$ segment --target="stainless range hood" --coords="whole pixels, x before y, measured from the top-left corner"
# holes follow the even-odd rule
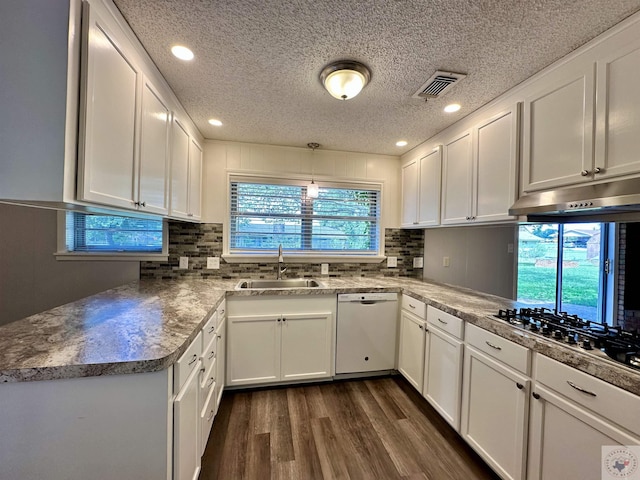
[[[528,221],[537,222],[565,223],[576,222],[627,222],[640,221],[640,178],[597,184],[589,184],[576,187],[559,189],[550,191],[536,192],[522,196],[509,210],[510,215],[521,216],[526,216]]]

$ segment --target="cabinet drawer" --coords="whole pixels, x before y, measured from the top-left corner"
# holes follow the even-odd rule
[[[203,408],[205,404],[211,390],[215,388],[216,382],[217,368],[217,363],[215,360],[209,367],[208,369],[201,368],[201,373],[199,379],[200,384],[199,387],[199,408]]]
[[[201,436],[200,439],[200,457],[204,452],[214,420],[217,407],[217,401],[216,388],[211,388],[207,395],[206,402],[200,413],[199,419],[201,428],[200,429]]]
[[[192,371],[196,366],[198,360],[201,354],[201,339],[202,333],[199,333],[198,335],[183,354],[174,365],[174,392],[176,393],[180,391],[180,389]]]
[[[466,326],[465,338],[466,342],[481,351],[503,362],[507,365],[525,374],[529,372],[530,353],[527,348],[516,344],[506,339],[471,324]]]
[[[630,431],[636,435],[640,435],[640,408],[640,397],[571,367],[537,353],[536,358],[535,381],[545,385],[581,405]]]
[[[219,321],[218,317],[218,313],[216,310],[211,316],[204,326],[202,330],[202,347],[203,351],[205,350],[211,341],[216,336],[215,332]]]
[[[217,340],[214,336],[206,347],[202,351],[202,359],[203,367],[205,371],[209,369],[209,367],[214,361],[217,355],[217,344],[218,344]]]
[[[412,313],[420,318],[425,319],[426,317],[426,305],[422,302],[414,298],[404,294],[402,296],[402,308]]]
[[[432,306],[428,306],[427,311],[427,322],[429,326],[434,326],[457,338],[462,339],[463,335],[464,321],[458,317],[442,311]]]

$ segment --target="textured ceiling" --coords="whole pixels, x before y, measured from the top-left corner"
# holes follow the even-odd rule
[[[361,0],[200,0],[114,0],[205,138],[296,146],[318,141],[325,149],[398,155],[402,154],[640,9],[640,0]],[[320,84],[319,73],[326,64],[341,59],[354,59],[371,67],[372,80],[357,98],[340,102],[329,95]],[[427,102],[411,96],[438,69],[467,73],[468,77],[439,99]],[[169,51],[173,44],[183,44],[194,50],[195,60],[185,63],[174,58]],[[464,107],[455,114],[443,114],[442,107],[455,101]],[[206,121],[213,116],[225,123],[222,127],[211,127]],[[409,141],[407,147],[397,148],[395,142],[401,139]]]

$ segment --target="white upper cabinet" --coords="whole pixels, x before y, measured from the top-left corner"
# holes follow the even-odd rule
[[[141,71],[131,53],[126,50],[126,41],[118,35],[108,20],[92,5],[83,3],[83,36],[85,40],[84,82],[81,103],[78,200],[132,209],[135,205],[134,193],[137,159],[137,144],[136,131],[139,118]]]
[[[171,170],[170,216],[187,220],[199,220],[201,216],[201,193],[202,171],[202,149],[195,139],[190,135],[186,126],[180,119],[174,115],[172,133]]]
[[[472,132],[468,130],[444,143],[442,190],[442,202],[441,221],[442,225],[468,223],[471,219],[471,207],[473,172],[472,163]]]
[[[147,78],[145,78],[142,93],[142,104],[139,179],[138,197],[137,201],[141,210],[161,214],[168,214],[169,145],[170,110],[165,100],[160,95]]]
[[[202,183],[202,172],[203,152],[202,148],[194,138],[191,138],[190,142],[189,161],[189,185],[188,189],[189,193],[189,208],[188,217],[198,221],[201,217],[201,205]]]
[[[637,29],[628,29],[621,34],[610,39],[610,44],[606,49],[609,53],[601,58],[597,63],[596,126],[594,175],[596,179],[633,174],[640,172],[640,103],[640,89],[638,89],[638,78],[640,78],[640,36]]]
[[[402,186],[403,190],[402,217],[402,227],[422,227],[440,225],[440,197],[441,181],[442,147],[438,146],[432,152],[417,160],[412,161],[402,167]]]

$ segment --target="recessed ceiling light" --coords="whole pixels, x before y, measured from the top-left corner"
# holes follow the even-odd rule
[[[403,140],[396,142],[396,146],[401,147],[403,147],[407,145],[409,143],[406,141]]]
[[[459,109],[460,111],[461,105],[459,104],[454,104],[456,103],[448,105],[444,108],[445,113],[446,112],[449,113],[457,112]]]
[[[208,123],[214,126],[222,126],[222,122],[221,121],[217,119],[212,118],[208,120]]]
[[[174,45],[171,49],[172,54],[176,57],[182,60],[188,61],[193,59],[194,55],[192,51],[188,48],[183,46],[178,45]]]

